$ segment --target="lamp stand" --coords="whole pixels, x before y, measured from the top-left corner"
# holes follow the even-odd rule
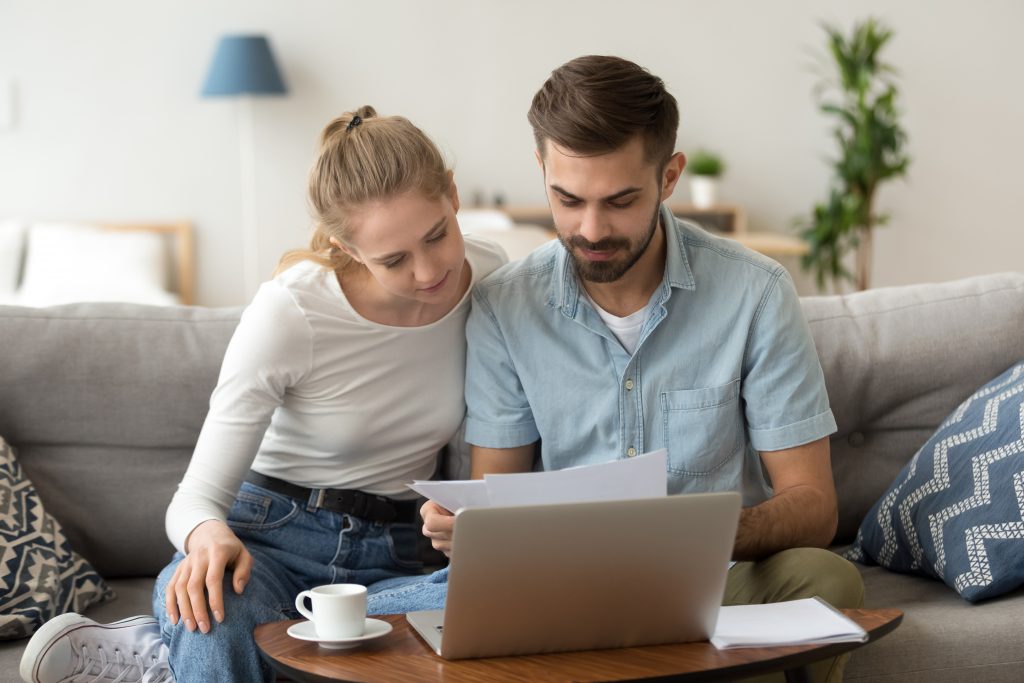
[[[259,232],[257,223],[256,208],[254,134],[252,95],[243,95],[237,98],[241,182],[240,186],[242,203],[242,249],[244,284],[245,289],[244,297],[247,302],[253,297],[260,283],[259,270]]]

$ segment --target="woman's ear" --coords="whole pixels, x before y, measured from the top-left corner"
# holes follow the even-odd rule
[[[454,180],[454,175],[452,170],[447,171],[449,179],[449,199],[452,205],[454,213],[458,213],[460,206],[460,202],[456,184]]]
[[[362,263],[361,259],[358,256],[353,249],[342,243],[334,237],[329,237],[330,244],[343,252],[358,263]]]

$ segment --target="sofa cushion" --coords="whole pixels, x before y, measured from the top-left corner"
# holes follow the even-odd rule
[[[835,543],[850,544],[865,515],[920,446],[925,442],[944,418],[979,386],[1024,357],[1024,273],[999,273],[944,283],[881,288],[843,296],[808,297],[802,300],[825,376],[830,403],[839,431],[831,437],[832,464],[839,502],[839,526]]]
[[[19,285],[24,246],[24,227],[22,223],[12,220],[0,220],[0,302],[11,300]]]
[[[978,605],[960,599],[942,583],[930,579],[895,573],[878,566],[858,566],[865,585],[865,608],[895,608],[904,612],[903,622],[892,633],[854,652],[845,672],[844,681],[862,683],[961,683],[968,681],[991,683],[1019,683],[1024,665],[1024,631],[1019,624],[1024,605],[1024,588]]]
[[[971,602],[1002,594],[1024,584],[1024,390],[1024,363],[1019,363],[986,384],[955,409],[905,467],[867,515],[847,558],[874,562],[896,571],[940,578]]]
[[[106,578],[155,575],[171,558],[174,551],[163,530],[166,508],[190,460],[216,382],[223,353],[238,321],[241,309],[214,309],[95,303],[37,309],[0,306],[0,431],[18,451],[19,461],[52,515],[61,522],[73,546]]]
[[[29,636],[48,619],[68,611],[80,612],[92,604],[111,599],[114,595],[88,562],[72,549],[58,522],[46,512],[31,482],[24,476],[11,447],[0,437],[0,537],[3,541],[0,557],[0,639],[15,639]]]

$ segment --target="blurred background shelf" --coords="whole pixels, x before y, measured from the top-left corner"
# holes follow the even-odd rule
[[[692,220],[711,232],[734,240],[747,247],[773,258],[788,256],[802,256],[810,250],[808,244],[797,237],[781,233],[762,231],[747,231],[746,214],[742,206],[731,204],[721,204],[708,208],[698,208],[691,204],[674,203],[668,205],[675,215],[684,219]],[[501,206],[500,210],[509,216],[515,224],[524,224],[540,226],[550,230],[554,229],[549,207],[544,205]]]

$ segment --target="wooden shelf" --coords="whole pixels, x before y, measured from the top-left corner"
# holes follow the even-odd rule
[[[707,208],[698,208],[690,204],[669,204],[670,208],[677,217],[695,220],[710,230],[726,233],[743,233],[746,229],[746,214],[742,207],[737,205],[723,204]],[[539,225],[553,229],[553,223],[549,207],[541,205],[533,206],[520,206],[498,207],[518,223],[525,223]]]
[[[739,234],[745,233],[747,229],[746,214],[743,208],[737,205],[720,204],[707,208],[699,208],[691,204],[669,204],[670,208],[677,217],[692,220],[700,224],[705,228],[716,232],[730,234],[734,233]]]
[[[785,256],[801,256],[808,253],[810,248],[806,242],[797,237],[780,233],[766,232],[747,232],[735,234],[724,234],[723,236],[736,241],[748,248],[773,258]]]
[[[674,214],[681,218],[693,220],[715,234],[732,239],[749,248],[773,258],[785,256],[800,256],[809,252],[809,246],[802,240],[794,236],[771,232],[751,232],[747,230],[746,213],[741,205],[723,204],[704,209],[700,209],[690,204],[676,203],[668,205]],[[553,231],[553,223],[549,207],[540,205],[499,207],[516,223],[538,225]]]

